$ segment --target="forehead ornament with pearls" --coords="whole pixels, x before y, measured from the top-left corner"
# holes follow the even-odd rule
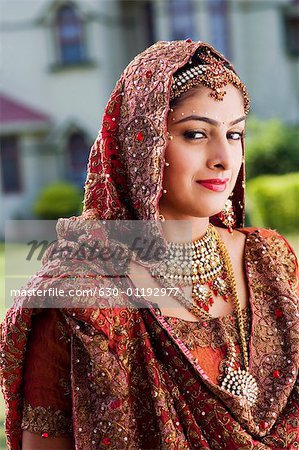
[[[188,90],[201,84],[211,89],[212,93],[208,94],[217,101],[222,101],[226,92],[223,88],[228,84],[231,84],[242,92],[244,100],[244,109],[246,114],[248,114],[250,102],[246,87],[239,78],[232,68],[227,67],[222,61],[212,54],[210,50],[205,51],[207,52],[202,52],[198,55],[200,63],[195,63],[192,59],[189,61],[189,65],[185,66],[174,74],[171,87],[170,96],[171,101],[177,98]]]

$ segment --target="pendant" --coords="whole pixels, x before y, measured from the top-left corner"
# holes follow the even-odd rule
[[[228,392],[234,395],[239,396],[245,398],[249,402],[250,406],[254,405],[257,399],[258,395],[258,387],[257,383],[255,379],[250,373],[246,367],[246,369],[236,368],[236,349],[234,344],[231,339],[229,339],[228,346],[228,351],[229,355],[227,363],[226,374],[221,384],[221,387]]]
[[[222,277],[218,277],[214,280],[210,280],[208,284],[201,284],[198,282],[193,282],[192,287],[192,297],[194,301],[199,307],[204,309],[207,313],[210,309],[210,308],[214,303],[213,294],[216,296],[220,296],[227,302],[230,294],[231,296],[231,291],[228,286],[226,281]]]
[[[209,300],[211,296],[211,292],[209,288],[210,287],[197,283],[192,285],[192,295],[196,302],[208,303]]]
[[[254,377],[246,370],[239,368],[236,371],[230,368],[227,374],[221,384],[221,387],[232,394],[238,396],[243,397],[249,401],[250,407],[254,405],[257,399],[258,393],[258,388],[257,383]]]

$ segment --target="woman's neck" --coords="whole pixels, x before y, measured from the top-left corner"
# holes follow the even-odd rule
[[[209,223],[209,217],[197,217],[181,215],[181,216],[176,215],[175,217],[170,214],[164,214],[165,222],[161,222],[164,235],[167,241],[184,243],[182,242],[190,242],[200,238],[206,233]]]

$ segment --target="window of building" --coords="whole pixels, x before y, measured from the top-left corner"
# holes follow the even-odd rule
[[[231,58],[230,43],[229,28],[228,5],[228,0],[209,0],[208,7],[209,11],[211,34],[211,44],[227,58]]]
[[[16,136],[8,136],[6,137],[1,137],[0,145],[1,165],[1,169],[2,189],[3,193],[15,193],[21,191],[20,158],[18,144],[18,140]]]
[[[196,39],[195,35],[194,20],[194,7],[193,0],[169,0],[169,10],[171,39],[176,40],[186,39],[187,38]]]
[[[289,50],[290,54],[291,54],[298,57],[299,55],[299,15],[296,17],[290,17],[286,19],[287,34],[287,38]]]
[[[74,6],[72,5],[65,5],[60,7],[57,12],[55,25],[59,54],[59,59],[61,64],[75,64],[83,62],[86,60],[86,54],[84,42],[84,35],[83,24]]]
[[[286,4],[284,17],[285,33],[286,50],[290,55],[295,57],[299,57],[299,0],[294,0],[290,4]]]
[[[87,144],[85,134],[81,132],[73,132],[68,139],[68,145],[69,167],[69,177],[72,182],[81,187],[83,187],[85,182],[87,171],[87,166],[89,154],[89,145]]]
[[[154,16],[154,12],[153,7],[154,9],[153,1],[151,0],[143,0],[143,8],[145,29],[147,45],[148,46],[152,45],[156,40],[155,37],[155,29]]]

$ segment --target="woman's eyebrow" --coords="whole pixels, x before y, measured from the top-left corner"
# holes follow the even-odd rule
[[[181,119],[174,123],[177,123],[175,124],[182,123],[188,121],[195,120],[199,121],[203,121],[215,126],[219,127],[221,124],[221,122],[219,122],[213,119],[207,117],[194,115],[190,115]],[[234,125],[246,119],[246,116],[243,116],[230,122],[229,125],[230,126]]]

